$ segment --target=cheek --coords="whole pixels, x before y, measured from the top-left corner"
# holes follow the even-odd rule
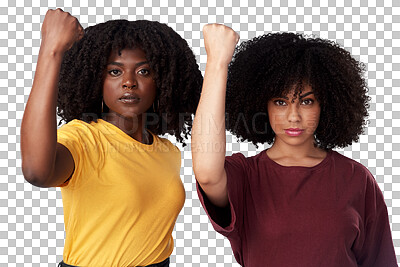
[[[109,79],[105,79],[103,83],[103,94],[109,93],[108,94],[113,91],[113,87],[114,89],[115,87],[117,83],[118,82]]]
[[[271,126],[273,128],[277,125],[281,124],[285,122],[285,112],[278,109],[272,107],[268,107],[268,115]]]
[[[154,82],[155,81],[145,81],[147,82],[143,83],[143,88],[145,88],[145,93],[150,99],[154,100],[156,96],[156,86]]]
[[[103,83],[103,88],[102,92],[103,96],[103,101],[104,101],[106,105],[112,105],[115,101],[119,96],[119,91],[115,89],[117,88],[114,81],[106,80]]]
[[[305,126],[312,128],[317,128],[319,121],[320,115],[320,111],[318,110],[314,111],[312,111],[308,112],[307,116],[307,120],[306,121],[307,125]]]
[[[271,112],[273,113],[269,113],[269,122],[272,129],[275,133],[280,132],[282,131],[280,129],[284,127],[285,121],[284,116],[279,113],[275,112]]]

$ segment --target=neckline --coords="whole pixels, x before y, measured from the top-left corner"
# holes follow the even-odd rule
[[[302,170],[316,170],[322,167],[328,163],[330,158],[332,157],[333,151],[328,149],[327,154],[323,160],[317,164],[313,166],[307,167],[309,166],[285,166],[278,163],[270,158],[267,153],[266,153],[268,149],[266,149],[262,152],[264,157],[265,158],[269,161],[274,165],[280,168],[287,170],[291,169]]]
[[[144,147],[150,148],[154,146],[157,141],[157,136],[150,131],[151,130],[146,129],[147,132],[152,135],[153,139],[153,142],[150,144],[145,144],[133,138],[127,134],[119,128],[113,124],[109,122],[102,119],[98,119],[104,126],[116,132],[125,139],[136,144],[140,145]]]

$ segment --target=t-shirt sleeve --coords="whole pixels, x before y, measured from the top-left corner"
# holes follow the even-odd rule
[[[75,182],[76,176],[77,178],[82,170],[82,165],[84,153],[84,143],[82,137],[81,130],[73,125],[73,121],[72,123],[66,124],[61,127],[57,130],[57,143],[61,144],[67,148],[70,152],[73,158],[75,167],[72,176],[65,182],[58,187],[63,187]]]
[[[364,267],[389,267],[398,266],[395,254],[389,222],[387,209],[382,192],[381,191],[373,176],[368,171],[365,198],[365,209],[363,229],[360,229],[360,233],[353,246],[353,250],[357,259],[358,265]]]
[[[241,227],[243,219],[244,199],[246,187],[246,182],[247,175],[246,171],[247,167],[247,161],[243,154],[239,153],[230,156],[225,157],[225,165],[224,165],[227,176],[227,185],[229,205],[227,208],[221,208],[214,205],[210,202],[198,183],[197,184],[197,191],[201,202],[215,230],[223,235],[227,237],[231,235],[232,232],[237,232]]]

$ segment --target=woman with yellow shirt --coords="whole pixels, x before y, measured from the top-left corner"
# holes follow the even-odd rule
[[[179,149],[167,140],[158,136],[167,133],[174,135],[182,143],[191,129],[192,120],[190,115],[195,111],[202,82],[202,77],[194,56],[186,41],[168,26],[157,22],[117,20],[105,22],[83,29],[76,18],[61,10],[48,10],[42,28],[42,41],[34,81],[21,126],[21,142],[22,168],[26,180],[35,186],[44,187],[61,187],[63,201],[66,236],[63,259],[59,266],[169,266],[169,258],[173,249],[172,231],[177,217],[184,203],[184,189],[179,176],[181,155]],[[56,108],[58,116],[67,123],[57,130]]]

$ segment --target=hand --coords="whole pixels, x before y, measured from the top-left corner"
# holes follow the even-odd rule
[[[62,11],[60,8],[56,10],[48,10],[44,19],[42,27],[42,46],[48,49],[52,52],[59,53],[63,53],[72,47],[74,43],[82,38],[84,34],[84,31],[78,20],[67,12]]]
[[[203,27],[203,32],[205,47],[207,54],[207,62],[215,62],[221,64],[228,65],[232,59],[233,54],[237,43],[239,39],[239,35],[233,30],[231,28],[221,24],[208,24]]]

